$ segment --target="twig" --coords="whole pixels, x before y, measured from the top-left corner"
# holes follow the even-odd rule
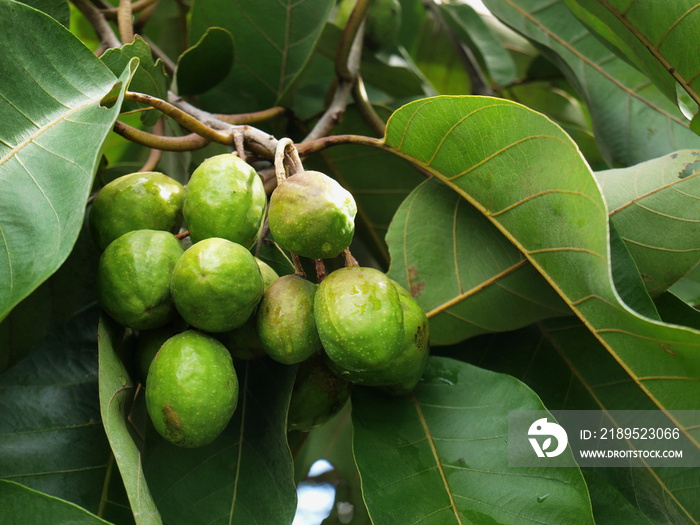
[[[336,74],[339,79],[350,82],[354,81],[357,71],[352,69],[350,56],[356,43],[359,34],[360,42],[363,37],[363,23],[372,0],[357,0],[355,5],[349,17],[342,34],[339,46],[336,53],[335,64]]]
[[[291,257],[294,265],[295,270],[295,274],[300,276],[306,278],[306,274],[305,273],[300,259],[298,255],[290,252]]]
[[[367,95],[362,78],[359,74],[353,87],[353,99],[360,114],[363,118],[378,135],[383,136],[385,132],[385,122],[379,116],[374,109]]]
[[[138,0],[131,5],[131,13],[137,13],[143,10],[147,7],[158,2],[160,0]],[[118,18],[119,8],[110,7],[101,10],[107,20],[117,20]]]
[[[343,251],[343,255],[345,262],[345,266],[348,267],[358,267],[359,265],[358,261],[357,261],[351,253],[349,247]]]
[[[326,275],[326,270],[325,265],[322,259],[315,259],[315,267],[317,279],[317,283],[319,284],[325,279]]]
[[[341,135],[335,135],[327,136],[297,144],[297,149],[301,157],[305,157],[336,145],[355,144],[375,147],[382,149],[389,149],[382,140],[376,138],[358,135],[346,134]]]
[[[260,111],[240,114],[213,114],[214,117],[222,121],[233,125],[254,124],[273,119],[286,113],[286,109],[280,105]]]
[[[165,151],[190,151],[200,149],[206,146],[210,141],[195,133],[179,137],[161,136],[139,130],[116,120],[113,130],[117,133],[131,141],[148,147],[154,149]]]
[[[162,157],[162,152],[163,150],[155,148],[151,148],[148,159],[142,167],[137,171],[142,172],[149,172],[155,170]],[[154,135],[163,136],[165,131],[164,126],[164,117],[159,118],[154,127]]]
[[[364,29],[364,22],[363,20],[355,37],[347,61],[347,69],[352,75],[352,80],[339,79],[337,87],[332,100],[328,108],[304,140],[304,142],[312,141],[328,135],[335,125],[339,123],[345,112],[352,89],[359,70]]]
[[[115,34],[102,12],[92,4],[86,0],[71,0],[75,6],[86,18],[91,24],[100,40],[100,47],[105,49],[121,47],[121,43]]]
[[[131,0],[120,0],[118,8],[117,20],[119,32],[122,43],[127,44],[132,43],[134,39],[132,8]]]

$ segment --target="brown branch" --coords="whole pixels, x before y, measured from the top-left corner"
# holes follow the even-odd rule
[[[134,37],[131,0],[120,0],[118,8],[117,20],[120,37],[123,44],[133,43]]]
[[[131,141],[151,148],[166,151],[190,151],[200,149],[206,146],[210,141],[195,133],[179,137],[161,136],[139,130],[116,120],[113,130],[117,133]]]
[[[100,40],[100,47],[104,49],[121,47],[121,43],[115,34],[102,12],[91,3],[86,0],[71,0],[75,6],[86,18],[91,24]]]
[[[353,98],[356,107],[366,123],[370,125],[374,132],[380,136],[383,136],[385,132],[385,122],[375,111],[367,95],[362,78],[359,74],[353,88]]]
[[[349,17],[342,34],[339,46],[336,53],[335,64],[336,74],[339,79],[349,82],[353,82],[357,72],[350,65],[350,56],[352,53],[359,34],[360,44],[363,37],[363,23],[372,0],[357,0],[355,5]]]
[[[239,114],[213,114],[214,117],[222,121],[233,125],[254,124],[270,120],[286,113],[286,108],[279,106],[275,106],[261,111]]]
[[[138,0],[131,4],[131,13],[137,13],[143,10],[147,7],[158,2],[160,0]],[[110,7],[101,10],[107,20],[111,20],[114,21],[118,20],[119,8]]]
[[[387,150],[390,149],[384,144],[383,140],[359,135],[345,134],[343,135],[334,135],[323,137],[310,141],[299,143],[296,146],[300,156],[305,157],[337,145],[355,144],[369,146]]]

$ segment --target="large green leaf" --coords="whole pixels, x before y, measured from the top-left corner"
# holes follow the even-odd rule
[[[476,365],[515,376],[536,391],[548,408],[560,410],[655,410],[654,405],[623,369],[584,326],[574,318],[551,320],[516,331],[478,337],[448,351],[451,356],[463,359]],[[583,469],[589,486],[596,523],[610,523],[604,518],[616,513],[621,516],[635,515],[630,506],[640,510],[652,522],[658,524],[691,524],[700,511],[694,489],[700,482],[700,471],[692,468],[616,468],[595,469],[599,476],[605,478],[590,486],[589,469]],[[618,523],[638,523],[630,520]]]
[[[700,141],[692,131],[677,106],[661,93],[644,75],[617,56],[591,34],[566,6],[563,0],[485,0],[486,7],[498,18],[547,50],[547,55],[556,62],[587,104],[590,111],[598,145],[604,156],[612,166],[627,166],[664,155],[671,151],[686,148],[697,148]]]
[[[660,2],[656,0],[566,0],[567,5],[579,18],[620,55],[646,74],[669,99],[676,102],[677,84],[686,92],[695,105],[694,111],[700,103],[700,57],[696,51],[698,39],[697,28],[700,21],[700,7],[695,0],[675,0],[671,2]]]
[[[196,0],[192,8],[190,43],[195,44],[209,27],[222,27],[233,35],[236,47],[236,60],[231,72],[223,82],[202,97],[203,102],[218,112],[248,112],[275,106],[285,96],[307,63],[334,4],[325,0],[306,0],[302,2],[267,0]]]
[[[293,464],[286,438],[286,415],[296,368],[277,364],[268,359],[236,364],[240,388],[238,407],[231,423],[213,443],[196,449],[181,449],[159,437],[151,427],[147,433],[144,463],[146,479],[165,523],[189,525],[195,523],[288,525],[292,520],[296,506],[296,494],[293,476]]]
[[[664,324],[637,315],[621,301],[612,282],[607,211],[597,183],[572,140],[557,126],[543,116],[512,102],[484,97],[437,97],[408,104],[393,114],[387,126],[385,145],[437,177],[487,218],[552,287],[657,407],[677,410],[698,408],[700,396],[700,332],[687,328]],[[394,274],[415,295],[416,278],[407,264],[402,275]],[[684,421],[676,421],[693,440],[700,430],[685,429]],[[493,127],[494,122],[509,122],[508,126]]]
[[[429,362],[422,380],[412,396],[390,397],[368,389],[357,389],[353,395],[354,451],[361,477],[364,497],[374,524],[416,523],[435,524],[490,523],[509,524],[534,523],[563,524],[594,523],[586,485],[573,457],[569,457],[571,468],[514,468],[508,466],[508,413],[512,410],[542,410],[542,416],[548,415],[539,398],[527,387],[512,377],[488,371],[450,359],[433,357]]]
[[[0,375],[0,450],[0,478],[12,480],[42,492],[71,501],[95,513],[106,504],[102,502],[104,481],[108,474],[110,450],[100,419],[98,396],[96,323],[99,315],[94,307],[81,314],[55,331],[18,364]],[[20,519],[14,523],[29,523]]]
[[[3,124],[0,130],[0,284],[0,319],[55,271],[70,253],[83,221],[84,208],[100,156],[100,149],[118,114],[121,98],[111,109],[100,106],[100,101],[117,84],[117,79],[96,57],[62,26],[48,16],[22,4],[6,0],[0,1],[0,64],[0,77],[15,80],[4,83],[0,103]],[[119,80],[122,92],[132,72],[128,67]]]
[[[659,295],[686,274],[700,261],[700,207],[697,203],[700,198],[700,152],[684,150],[624,169],[597,172],[596,176],[603,192],[612,222],[624,240],[634,259],[651,295]]]
[[[160,515],[154,503],[144,476],[141,454],[129,430],[128,416],[135,393],[136,387],[123,362],[125,351],[123,336],[124,330],[109,318],[101,317],[98,330],[99,346],[99,393],[102,421],[128,496],[136,525],[162,525]]]
[[[83,525],[109,525],[107,522],[73,504],[28,488],[10,481],[0,480],[0,507],[2,511],[0,522],[7,525],[25,523],[30,523],[34,525],[51,525],[60,524]]]
[[[84,226],[75,245],[68,258],[54,274],[14,308],[0,324],[0,371],[4,370],[24,356],[53,330],[67,321],[72,317],[97,301],[96,284],[97,262],[99,258],[99,252],[90,237],[88,229]]]
[[[190,96],[200,94],[212,88],[224,79],[231,69],[234,58],[234,45],[233,38],[230,32],[222,28],[212,27],[203,34],[197,43],[186,50],[178,59],[177,72],[177,80],[178,94],[182,96]]]

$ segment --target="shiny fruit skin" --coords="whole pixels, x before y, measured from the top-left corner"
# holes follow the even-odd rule
[[[315,324],[313,312],[314,296],[318,286],[297,275],[287,275],[278,279],[265,291],[257,312],[257,331],[260,342],[264,350],[272,359],[285,364],[295,364],[304,361],[321,348],[321,344]]]
[[[350,267],[334,271],[321,282],[315,295],[314,316],[321,341],[328,357],[339,366],[345,369],[357,372],[381,369],[389,365],[398,354],[404,341],[403,320],[403,311],[398,293],[393,283],[385,274],[372,268]]]
[[[255,243],[262,227],[267,201],[263,183],[254,168],[238,157],[232,154],[223,154],[208,158],[194,171],[187,185],[183,212],[193,244],[208,238],[218,237],[237,243],[249,248]]]
[[[156,328],[165,324],[177,314],[170,295],[170,280],[175,265],[185,250],[180,243],[170,232],[151,230],[136,230],[120,237],[109,245],[102,255],[98,265],[97,287],[99,301],[106,312],[119,323],[137,330]]]
[[[314,259],[332,258],[338,255],[351,244],[354,234],[354,221],[357,211],[356,204],[351,194],[334,180],[320,172],[312,171],[302,171],[288,178],[276,188],[271,197],[268,218],[270,230],[277,243],[284,248],[301,256]]]
[[[182,223],[182,210],[185,192],[181,184],[160,172],[141,172],[122,176],[110,182],[99,191],[91,206],[89,217],[89,225],[93,239],[100,249],[104,250],[110,243],[122,235],[131,231],[142,229],[160,230],[177,233]]]
[[[307,432],[324,424],[339,412],[346,404],[350,396],[352,384],[335,375],[325,364],[325,360],[321,354],[317,354],[299,364],[291,396],[287,419],[288,431],[295,431]]]
[[[238,381],[230,354],[222,344],[212,337],[193,330],[189,330],[172,337],[163,344],[149,368],[146,393],[147,410],[156,429],[161,436],[178,446],[190,448],[206,445],[216,439],[230,421],[238,401]]]
[[[414,389],[421,377],[429,356],[429,326],[427,317],[424,311],[405,289],[395,283],[403,311],[403,325],[404,337],[401,350],[388,366],[374,371],[357,372],[346,370],[331,362],[329,364],[330,368],[341,377],[350,382],[367,386],[381,386],[394,395],[402,395],[410,392]]]
[[[208,332],[223,332],[237,328],[243,325],[251,315],[262,297],[264,285],[262,275],[254,257],[247,249],[236,243],[221,238],[209,238],[195,244],[187,250],[177,262],[173,271],[171,285],[171,295],[178,311],[183,318],[194,327]]]

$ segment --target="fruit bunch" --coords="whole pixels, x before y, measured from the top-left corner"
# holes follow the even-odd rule
[[[323,173],[302,170],[280,182],[268,202],[262,182],[254,168],[232,153],[210,157],[194,171],[186,187],[159,172],[136,173],[121,177],[101,188],[90,211],[90,227],[96,244],[103,250],[98,269],[98,297],[105,312],[134,333],[135,372],[145,388],[147,409],[156,430],[166,439],[182,447],[197,447],[214,441],[232,418],[238,401],[238,382],[233,359],[250,359],[265,355],[283,364],[300,364],[289,409],[288,428],[306,431],[329,420],[347,401],[352,383],[383,387],[396,395],[411,391],[419,380],[428,355],[427,317],[408,293],[379,270],[352,266],[333,271],[317,285],[303,277],[300,265],[296,274],[281,275],[251,253],[263,232],[266,214],[271,235],[279,246],[297,256],[318,260],[335,257],[347,250],[354,234],[355,203],[352,195]],[[189,236],[192,245],[186,249],[180,239]],[[179,233],[184,222],[189,232]]]

